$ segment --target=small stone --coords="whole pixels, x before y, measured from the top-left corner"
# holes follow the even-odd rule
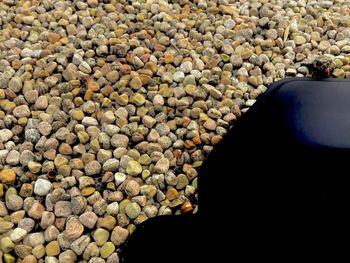
[[[119,172],[115,174],[115,185],[118,186],[125,181],[127,176],[123,173],[119,173]]]
[[[11,150],[8,154],[6,158],[6,163],[12,166],[14,166],[18,164],[20,160],[20,154],[19,152],[15,150]]]
[[[164,104],[164,99],[161,95],[157,94],[153,99],[153,105],[156,106],[163,106]]]
[[[108,205],[106,210],[107,214],[114,216],[116,216],[119,212],[119,207],[118,202],[115,202],[111,203]]]
[[[306,39],[302,36],[297,36],[293,39],[296,45],[301,45],[306,43]]]
[[[53,212],[46,211],[44,212],[43,212],[41,220],[40,225],[43,229],[45,229],[51,225],[54,224],[55,220],[55,216]]]
[[[136,93],[131,99],[131,102],[135,103],[138,106],[142,106],[146,101],[145,97],[141,94],[140,93]]]
[[[101,171],[102,168],[100,163],[98,161],[94,160],[85,165],[84,171],[85,169],[85,174],[88,176],[98,175]]]
[[[28,106],[26,105],[21,105],[17,107],[13,110],[13,115],[18,118],[27,117],[29,117],[31,114],[31,112]]]
[[[71,202],[67,201],[59,201],[55,204],[54,208],[54,212],[56,217],[67,217],[71,215],[72,213],[72,209]]]
[[[4,257],[4,262],[7,263],[15,263],[15,259],[16,261],[15,257],[10,254],[4,254],[3,259]]]
[[[66,235],[69,240],[75,240],[79,238],[82,234],[84,230],[84,226],[80,223],[78,219],[74,218],[70,219],[69,219],[66,225]]]
[[[78,256],[82,255],[89,244],[91,240],[89,236],[88,235],[84,235],[82,236],[73,242],[72,241],[71,248]]]
[[[157,191],[157,188],[153,185],[145,185],[141,186],[141,194],[145,196],[146,196],[147,199],[151,199],[152,198],[156,195]]]
[[[78,67],[80,71],[84,72],[83,73],[89,74],[93,71],[92,70],[88,63],[84,61],[78,66]]]
[[[169,187],[168,192],[167,190],[166,196],[169,201],[172,201],[176,199],[177,197],[178,199],[179,194],[177,190],[173,187]]]
[[[34,193],[40,196],[44,196],[48,194],[52,188],[52,183],[47,180],[41,179],[37,179],[34,186]]]
[[[13,184],[15,182],[16,176],[15,172],[11,169],[3,169],[0,173],[0,181],[5,184]]]
[[[37,143],[39,140],[41,136],[38,130],[36,129],[27,129],[25,132],[25,140],[33,143]]]
[[[101,246],[107,242],[109,238],[109,232],[106,230],[102,228],[97,228],[93,235],[94,240],[98,246]]]
[[[51,242],[47,244],[45,249],[47,257],[48,256],[56,256],[60,254],[60,247],[58,242],[56,241],[51,241]]]
[[[129,84],[131,88],[137,90],[141,88],[142,86],[142,82],[140,78],[138,77],[134,77],[130,82]]]
[[[1,129],[0,132],[0,142],[4,142],[3,143],[8,141],[12,138],[13,134],[11,130],[7,129]]]
[[[174,81],[179,83],[183,81],[185,77],[185,76],[184,72],[180,71],[178,71],[173,74],[173,79]]]
[[[10,81],[8,85],[8,86],[12,91],[16,93],[21,91],[23,83],[22,85],[22,79],[20,77],[16,76],[14,76]]]
[[[134,202],[129,203],[126,207],[125,210],[125,211],[128,216],[130,219],[134,219],[138,217],[141,211],[141,210],[140,206],[136,203]]]
[[[60,35],[56,33],[52,32],[49,32],[47,38],[50,43],[53,44],[59,41],[60,39]]]
[[[203,125],[206,129],[210,130],[214,130],[216,129],[216,125],[217,126],[215,121],[209,118]]]
[[[117,170],[119,166],[119,161],[117,159],[113,158],[112,158],[108,160],[103,164],[103,170],[106,171],[110,171],[112,172],[117,171]]]
[[[95,225],[98,219],[98,218],[95,213],[94,213],[90,211],[86,211],[86,212],[80,215],[79,218],[80,222],[85,226],[90,229],[92,229]]]
[[[185,61],[187,62],[182,63],[180,66],[181,71],[184,73],[190,73],[192,70],[192,63],[189,61]]]
[[[12,194],[7,197],[6,204],[7,208],[14,211],[18,211],[18,210],[22,209],[23,205],[23,199],[19,196],[15,194]],[[6,195],[8,193],[7,191]]]
[[[1,220],[0,221],[0,234],[8,232],[14,225],[12,222],[4,221],[3,219]]]
[[[126,171],[128,175],[135,176],[136,176],[142,173],[142,167],[138,162],[134,160],[130,160],[127,165]]]
[[[35,108],[38,110],[45,110],[48,106],[48,100],[46,96],[39,96],[36,102],[35,103]]]
[[[39,202],[35,202],[32,206],[28,212],[28,214],[31,218],[36,219],[41,219],[42,215],[45,210],[45,207],[41,204]]]
[[[0,239],[0,248],[2,252],[7,253],[8,253],[14,249],[15,245],[12,241],[10,237],[4,237]]]
[[[59,255],[59,263],[69,263],[76,262],[77,258],[76,254],[71,250],[67,250],[63,252]]]
[[[109,257],[115,250],[115,245],[111,242],[106,242],[100,249],[100,256],[105,259]]]
[[[111,143],[113,147],[117,148],[121,147],[126,148],[128,147],[129,139],[126,135],[122,134],[118,134],[114,135],[111,139]]]
[[[84,117],[82,121],[82,124],[85,126],[98,126],[98,122],[95,118],[89,117]]]
[[[168,159],[164,158],[162,158],[158,160],[155,166],[155,171],[159,173],[163,173],[163,174],[167,172],[168,172],[170,163]]]
[[[135,180],[132,180],[128,181],[128,182],[125,187],[125,192],[130,196],[135,196],[139,194],[140,192],[140,187],[139,182],[138,184]]]
[[[318,48],[318,50],[324,51],[330,48],[331,47],[331,43],[330,45],[329,41],[325,40],[322,40],[319,44],[317,48]]]
[[[28,103],[35,103],[38,98],[38,94],[39,95],[37,90],[31,90],[29,91],[25,93],[24,92],[24,96],[25,98]]]
[[[118,247],[124,243],[128,237],[129,235],[129,231],[126,229],[119,226],[118,226],[114,228],[112,233],[111,236],[111,240],[115,246],[116,245]]]

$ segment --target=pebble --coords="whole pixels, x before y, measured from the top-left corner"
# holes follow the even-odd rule
[[[162,159],[158,160],[155,166],[155,171],[159,173],[164,173],[168,172],[170,163],[168,159],[164,158],[160,158]]]
[[[84,230],[84,226],[80,223],[78,219],[74,218],[72,218],[68,220],[66,224],[66,235],[68,239],[72,241],[78,239],[82,234]]]
[[[11,130],[7,129],[1,129],[0,132],[0,142],[4,142],[3,143],[8,141],[12,138],[13,134],[13,132]]]
[[[16,76],[12,77],[9,83],[8,86],[13,92],[17,93],[21,91],[23,83],[22,84],[22,79],[20,77]]]
[[[94,160],[85,165],[84,170],[86,175],[89,176],[98,175],[101,171],[102,168],[100,163],[98,161]]]
[[[60,247],[58,242],[56,241],[52,241],[46,245],[45,250],[47,256],[56,256],[60,254]]]
[[[118,134],[114,135],[111,139],[111,143],[113,147],[118,148],[122,147],[126,148],[128,147],[129,139],[126,135],[122,134]]]
[[[40,110],[46,110],[48,106],[48,100],[46,96],[39,96],[35,103],[35,109]]]
[[[109,257],[115,250],[115,245],[111,242],[106,242],[100,249],[100,253],[101,257],[105,259]]]
[[[93,71],[92,70],[88,63],[84,61],[78,66],[78,67],[80,71],[84,72],[83,73],[89,74]]]
[[[71,243],[71,248],[75,253],[75,254],[79,256],[83,254],[88,245],[90,244],[91,240],[90,236],[86,235],[82,235],[82,236]]]
[[[11,169],[2,169],[4,170],[0,171],[0,182],[4,183],[5,184],[12,184],[14,183],[16,179],[16,175],[14,171]]]
[[[135,180],[132,180],[128,181],[125,187],[125,192],[130,196],[135,196],[139,194],[140,192],[140,187],[139,182],[138,184]]]
[[[39,179],[35,182],[34,187],[34,193],[40,196],[44,196],[48,194],[52,188],[52,183],[47,180],[43,179]]]
[[[130,160],[127,165],[126,170],[127,174],[132,176],[136,176],[142,173],[142,166],[138,162],[134,160]]]
[[[59,201],[55,204],[54,208],[54,212],[56,217],[67,217],[72,214],[72,207],[71,202],[67,201]]]
[[[110,235],[108,231],[102,228],[98,228],[93,234],[93,238],[97,245],[100,246],[101,246],[106,243],[109,238]]]
[[[129,231],[126,229],[119,226],[116,226],[113,230],[111,236],[111,240],[116,247],[118,247],[125,242],[129,235]]]
[[[27,231],[21,228],[15,228],[11,234],[10,237],[13,242],[18,242],[24,238],[27,234]]]
[[[191,62],[187,61],[183,63],[180,65],[180,68],[183,73],[189,73],[191,72],[193,67]]]
[[[130,219],[134,219],[138,217],[141,211],[141,210],[140,206],[136,203],[134,202],[129,203],[126,207],[125,210],[125,211],[128,216]]]
[[[77,258],[76,254],[71,250],[67,250],[63,252],[59,255],[59,263],[67,263],[76,262]]]

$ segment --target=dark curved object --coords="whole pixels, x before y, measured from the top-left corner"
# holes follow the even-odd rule
[[[349,235],[349,220],[348,211],[350,204],[350,84],[349,80],[331,79],[320,80],[304,78],[288,78],[272,85],[269,89],[236,124],[208,156],[199,172],[199,209],[197,215],[167,216],[151,219],[142,224],[131,237],[123,251],[124,263],[143,262],[176,262],[180,263],[195,262],[205,262],[214,258],[211,262],[247,262],[251,260],[264,260],[309,259],[324,258],[330,254],[332,259],[347,251],[347,242],[340,241]]]

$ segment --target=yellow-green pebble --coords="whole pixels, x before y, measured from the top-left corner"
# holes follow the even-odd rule
[[[100,256],[105,259],[106,258],[108,258],[115,250],[115,245],[111,242],[106,242],[100,249]]]

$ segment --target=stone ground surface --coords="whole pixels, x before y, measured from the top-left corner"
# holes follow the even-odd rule
[[[119,262],[119,248],[138,225],[149,218],[196,209],[197,172],[203,160],[236,121],[273,82],[288,76],[307,76],[309,72],[305,64],[324,54],[335,63],[334,77],[350,77],[350,0],[273,1],[190,0],[141,0],[137,1],[117,0],[106,1],[98,0],[73,1],[53,0],[0,0],[0,259],[7,263],[20,262],[68,263],[72,262],[107,263]],[[225,181],[224,175],[217,175],[213,180]],[[227,211],[219,211],[223,216]]]

